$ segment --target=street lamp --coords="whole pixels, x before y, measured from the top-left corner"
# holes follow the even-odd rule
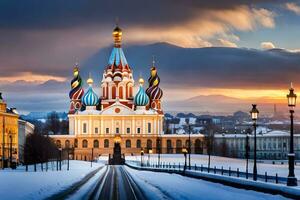
[[[191,171],[191,126],[192,125],[188,124],[189,136],[189,144],[188,148],[189,158],[189,168]]]
[[[9,132],[10,144],[9,152],[10,164],[11,169],[12,167],[12,134],[13,133]]]
[[[293,132],[293,120],[294,108],[296,105],[296,100],[297,96],[294,92],[294,90],[291,82],[291,87],[289,91],[290,92],[287,96],[288,101],[288,105],[290,108],[290,118],[291,122],[290,129],[290,150],[288,156],[289,162],[289,172],[287,180],[287,186],[297,186],[297,178],[295,177],[294,170],[294,165],[295,155],[294,151]]]
[[[142,147],[140,154],[141,152],[141,168],[143,165],[143,161],[144,151]]]
[[[256,154],[256,126],[257,128],[256,121],[257,121],[259,112],[257,108],[256,107],[257,105],[256,104],[252,104],[252,110],[250,111],[251,117],[253,121],[254,133],[254,159],[253,176],[253,180],[257,181],[257,171]]]
[[[249,161],[248,163],[249,157],[249,152],[250,148],[249,143],[249,136],[247,132],[246,134],[246,145],[245,149],[246,151],[245,155],[246,159],[246,177],[248,180],[248,170],[249,166],[248,168],[249,165]]]
[[[150,167],[150,154],[154,153],[153,152],[152,149],[149,149],[148,158],[148,164]]]
[[[182,150],[183,155],[184,153],[185,160],[184,169],[184,173],[185,173],[187,165],[187,154],[188,152],[186,148],[184,147]]]

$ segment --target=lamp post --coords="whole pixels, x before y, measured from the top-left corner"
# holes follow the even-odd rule
[[[152,149],[149,149],[148,158],[148,164],[150,167],[150,154],[154,153],[153,152]]]
[[[184,173],[185,173],[187,165],[187,149],[184,147],[182,150],[182,152],[184,155],[185,160],[184,169]]]
[[[91,151],[91,166],[92,168],[92,164],[94,155],[93,151],[94,153],[94,148],[92,148]]]
[[[68,158],[67,163],[67,171],[69,171],[69,146],[67,146],[67,155],[68,157],[67,160]]]
[[[256,107],[257,105],[256,104],[252,104],[252,110],[250,111],[251,117],[253,121],[254,135],[254,159],[253,176],[253,180],[257,181],[257,170],[256,153],[256,129],[257,125],[256,123],[258,116],[259,112],[257,108]]]
[[[143,161],[144,151],[142,147],[141,152],[141,167],[143,167]]]
[[[2,125],[3,125],[2,130],[2,169],[4,169],[4,165],[5,153],[5,117],[3,114],[3,118]],[[0,95],[1,97],[1,93]]]
[[[250,148],[249,143],[249,136],[247,132],[246,135],[246,145],[245,149],[246,151],[245,155],[246,159],[246,177],[248,180],[248,171],[249,161],[248,163],[249,159],[249,152]]]
[[[160,162],[161,152],[161,143],[160,145],[161,141],[160,143],[160,138],[157,139],[158,147],[158,168],[160,166]]]
[[[290,147],[288,156],[289,162],[289,172],[287,180],[287,186],[297,186],[297,179],[295,176],[294,169],[294,165],[295,155],[294,151],[293,132],[293,121],[294,115],[293,117],[294,112],[294,108],[296,105],[296,100],[297,96],[294,92],[294,90],[291,82],[291,87],[287,96],[288,101],[288,105],[290,109],[290,118],[291,122],[290,129]]]
[[[189,168],[191,171],[191,135],[190,137],[191,132],[191,128],[190,124],[188,124],[189,138],[189,144],[188,148],[189,158]]]
[[[9,135],[10,141],[10,145],[9,152],[10,162],[10,166],[12,169],[12,135],[10,131],[9,133],[11,134]]]

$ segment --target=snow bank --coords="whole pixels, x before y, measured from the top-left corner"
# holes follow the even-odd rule
[[[93,167],[91,167],[90,162],[80,161],[75,161],[71,160],[70,163],[70,169],[71,170],[67,171],[67,164],[62,165],[62,171],[52,171],[52,168],[49,164],[49,171],[41,171],[40,166],[36,167],[39,171],[33,173],[33,168],[31,165],[28,172],[26,172],[24,167],[20,167],[16,170],[7,169],[3,171],[0,171],[0,195],[1,199],[11,199],[15,200],[24,199],[42,199],[50,196],[58,192],[66,189],[76,182],[80,181],[83,178],[89,173],[103,165],[99,163],[93,163]],[[54,168],[56,170],[56,164]]]
[[[244,159],[226,158],[228,157],[211,156],[211,169],[215,166],[218,168],[224,167],[224,169],[228,169],[230,166],[234,172],[238,167],[240,171],[246,171],[246,160]],[[265,174],[266,171],[270,176],[275,176],[277,172],[277,175],[283,177],[287,177],[288,173],[288,164],[286,163],[282,165],[280,164],[272,165],[274,164],[268,163],[258,162],[257,164],[258,170],[258,174]],[[184,158],[183,154],[161,154],[161,162],[169,163],[174,164],[172,163],[178,164],[179,162],[182,166],[184,163]],[[206,167],[208,162],[208,155],[191,154],[191,163],[194,167],[194,165],[200,166],[201,164]],[[150,154],[150,163],[157,163],[158,159],[158,154]],[[126,156],[126,160],[140,161],[140,154],[135,156]],[[295,168],[295,175],[300,179],[300,167],[298,164]],[[249,160],[249,172],[253,172],[253,164],[252,160]],[[144,154],[144,163],[147,163],[148,159],[148,154]]]

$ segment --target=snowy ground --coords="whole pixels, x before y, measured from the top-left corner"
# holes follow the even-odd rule
[[[211,169],[215,166],[218,168],[224,167],[224,169],[228,169],[230,165],[232,170],[236,170],[238,167],[240,171],[246,171],[246,160],[242,159],[238,159],[230,158],[225,157],[211,156]],[[269,162],[265,163],[259,162],[257,164],[259,174],[263,174],[266,172],[270,175],[276,175],[278,172],[278,176],[287,177],[288,173],[288,165],[286,164],[283,165],[279,164],[274,165]],[[169,163],[174,164],[172,163],[178,164],[179,162],[182,166],[184,163],[184,156],[181,154],[161,154],[161,162]],[[199,155],[191,154],[191,164],[194,165],[201,166],[199,165],[207,166],[208,160],[208,155]],[[158,158],[158,154],[150,154],[150,163],[157,163]],[[126,156],[126,160],[135,160],[140,162],[141,158],[139,154],[139,156]],[[300,178],[300,165],[295,166],[295,173],[298,179]],[[249,160],[249,172],[252,172],[253,163],[252,160]],[[144,154],[144,163],[147,163],[148,159],[148,154]]]
[[[90,172],[103,165],[99,163],[93,163],[93,167],[91,167],[90,162],[80,161],[70,161],[70,169],[71,170],[67,171],[67,164],[62,165],[62,171],[56,171],[56,165],[54,165],[53,170],[50,164],[47,173],[44,169],[43,173],[39,164],[37,168],[38,171],[34,173],[32,165],[27,173],[24,167],[20,167],[16,170],[12,170],[8,169],[0,171],[0,197],[4,199],[18,200],[22,199],[42,199],[50,196],[58,192],[67,188],[84,177]],[[18,192],[14,192],[15,189]]]
[[[238,189],[227,186],[221,184],[213,183],[201,180],[185,177],[180,175],[164,173],[158,173],[146,171],[140,171],[136,170],[126,167],[129,172],[137,183],[141,186],[142,190],[147,191],[147,196],[151,197],[151,199],[180,199],[191,200],[195,199],[200,200],[238,200],[242,199],[253,200],[281,200],[288,199],[279,195],[274,195],[257,192],[248,190]]]

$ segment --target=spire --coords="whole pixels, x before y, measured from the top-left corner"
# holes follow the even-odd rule
[[[155,57],[156,56],[152,55],[152,67],[155,67]]]

